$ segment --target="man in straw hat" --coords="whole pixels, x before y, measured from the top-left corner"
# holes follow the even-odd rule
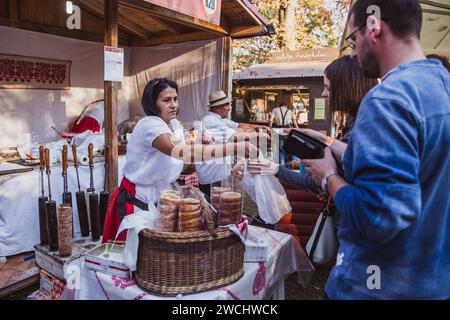
[[[228,119],[228,115],[231,109],[231,99],[224,91],[221,90],[210,93],[209,97],[209,110],[206,115],[202,118],[202,129],[205,134],[212,139],[213,143],[225,143],[230,141],[258,139],[268,141],[271,137],[267,134],[271,131],[269,127],[244,123],[238,123]],[[222,180],[230,175],[230,167],[232,159],[228,157],[223,159],[210,161],[196,165],[197,172],[201,189],[208,197],[210,193],[210,184],[217,182]]]

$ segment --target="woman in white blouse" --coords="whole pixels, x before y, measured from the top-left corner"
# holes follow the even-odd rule
[[[151,80],[145,87],[142,99],[142,106],[147,116],[140,120],[135,127],[128,141],[127,148],[126,162],[123,169],[123,178],[119,188],[112,194],[105,220],[105,224],[103,236],[103,242],[114,240],[121,221],[127,215],[133,213],[137,210],[148,210],[148,204],[157,202],[161,191],[170,188],[170,184],[177,180],[181,173],[185,163],[191,163],[220,158],[240,152],[243,157],[256,157],[258,150],[251,144],[247,142],[230,143],[218,145],[204,145],[200,144],[188,145],[184,144],[184,134],[182,125],[176,118],[179,110],[178,99],[178,85],[173,81],[164,78]],[[126,233],[122,232],[117,239],[121,241],[125,240]]]

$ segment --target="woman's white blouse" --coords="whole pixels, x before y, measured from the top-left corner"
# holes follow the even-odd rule
[[[184,131],[180,122],[175,119],[171,121],[172,130],[167,123],[157,116],[147,116],[139,121],[135,127],[128,141],[127,145],[126,162],[123,169],[123,174],[127,179],[136,184],[136,197],[146,203],[155,202],[159,199],[160,192],[169,188],[171,183],[177,180],[181,173],[183,168],[184,162],[166,155],[152,146],[154,140],[163,134],[168,134],[184,143]]]

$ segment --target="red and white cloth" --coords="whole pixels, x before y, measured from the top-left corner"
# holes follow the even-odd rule
[[[183,183],[187,186],[194,187],[199,187],[199,182],[198,177],[196,172],[193,173],[188,175],[181,175],[178,179],[185,182]]]
[[[205,292],[189,295],[174,297],[166,297],[143,291],[136,283],[134,279],[121,278],[87,269],[82,266],[80,276],[80,284],[77,290],[71,294],[67,292],[64,297],[73,297],[77,300],[170,300],[176,299],[191,300],[258,300],[270,298],[276,287],[290,274],[296,272],[300,282],[312,276],[314,268],[303,250],[291,235],[286,234],[271,230],[259,228],[254,226],[248,226],[248,232],[253,236],[264,237],[268,244],[269,254],[266,263],[244,263],[244,276],[237,281],[227,286]]]
[[[240,238],[244,245],[245,245],[247,240],[248,234],[248,226],[249,226],[247,217],[244,216],[241,222],[237,224],[233,224],[227,225],[228,228]]]

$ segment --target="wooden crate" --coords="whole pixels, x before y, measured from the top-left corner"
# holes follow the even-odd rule
[[[35,246],[36,260],[37,265],[44,270],[54,276],[61,280],[65,280],[65,273],[68,266],[72,265],[76,265],[80,266],[83,259],[82,258],[83,254],[100,244],[100,240],[96,242],[92,242],[90,237],[84,237],[79,239],[75,239],[72,244],[72,255],[68,257],[60,257],[57,252],[50,252],[47,246],[37,245]]]
[[[9,257],[0,265],[0,297],[6,296],[31,285],[39,281],[39,269],[36,264],[34,252],[28,252]]]

